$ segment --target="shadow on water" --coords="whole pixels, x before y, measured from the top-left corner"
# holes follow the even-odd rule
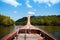
[[[4,36],[10,33],[14,30],[14,26],[10,26],[6,27],[0,26],[0,39]]]
[[[13,32],[15,30],[20,26],[7,26],[9,27],[4,26],[0,26],[0,39],[6,35]]]

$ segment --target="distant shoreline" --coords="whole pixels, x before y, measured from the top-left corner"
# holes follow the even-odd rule
[[[55,16],[57,15],[52,15],[50,16],[31,16],[31,20],[30,21],[32,25],[38,25],[51,26],[60,26],[60,15]],[[19,19],[14,23],[17,25],[26,25],[27,23],[27,17],[22,17],[24,18]]]

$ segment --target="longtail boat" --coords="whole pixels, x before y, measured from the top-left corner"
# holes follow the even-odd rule
[[[27,25],[23,26],[19,28],[13,32],[7,35],[0,40],[58,40],[43,30],[30,24],[30,18],[29,14],[27,18],[28,20]]]

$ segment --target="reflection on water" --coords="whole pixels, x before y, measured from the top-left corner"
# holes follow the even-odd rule
[[[0,26],[0,39],[6,35],[12,32],[18,28],[20,26],[10,26],[6,27]]]
[[[0,38],[1,38],[7,34],[11,32],[13,32],[11,31],[15,28],[13,26],[5,27],[0,26]]]
[[[59,39],[60,39],[60,26],[37,26],[42,29],[48,33],[53,35],[55,37]]]
[[[57,38],[60,39],[60,26],[36,26],[42,29],[50,34],[51,34]],[[4,27],[0,26],[0,39],[6,35],[12,32],[18,28],[20,26],[16,26]]]

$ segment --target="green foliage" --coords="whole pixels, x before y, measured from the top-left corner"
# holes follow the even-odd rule
[[[0,15],[0,25],[4,25],[9,26],[10,25],[14,25],[14,21],[9,17],[8,16]]]
[[[57,16],[53,15],[55,16],[51,15],[53,16],[31,16],[31,24],[34,25],[41,25],[54,26],[60,26],[60,15]],[[20,24],[21,26],[21,24],[24,25],[24,23],[27,23],[27,18],[25,17],[21,19],[19,19],[19,22],[17,19],[16,24]],[[17,23],[17,22],[18,22],[19,23]]]

